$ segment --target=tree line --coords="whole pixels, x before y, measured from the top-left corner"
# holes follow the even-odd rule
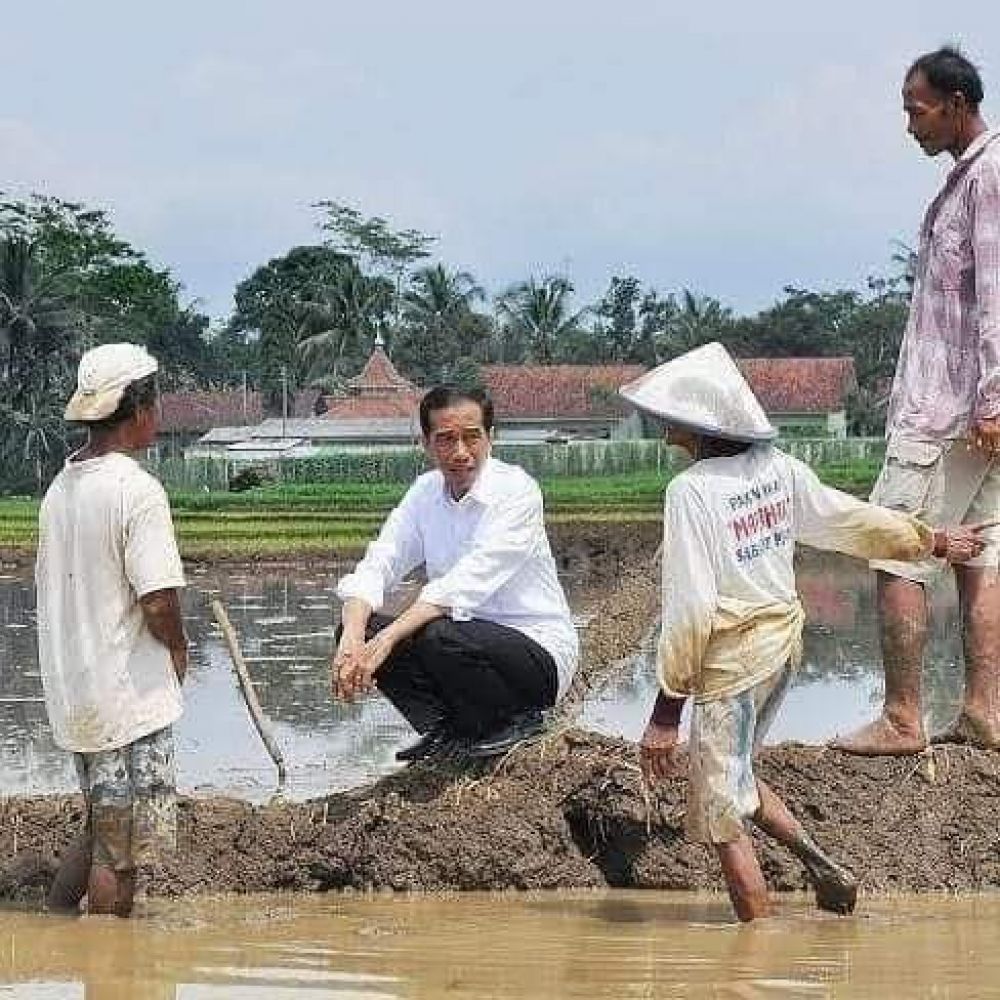
[[[63,459],[69,443],[61,415],[81,352],[96,344],[123,339],[143,343],[160,359],[164,390],[248,385],[262,391],[270,412],[280,409],[282,389],[317,388],[336,393],[359,371],[380,336],[400,370],[421,385],[444,381],[476,385],[480,366],[493,363],[637,363],[650,367],[709,340],[721,340],[738,356],[854,356],[859,386],[848,411],[854,433],[880,433],[887,389],[898,353],[912,282],[912,256],[904,246],[891,262],[892,275],[870,279],[865,289],[824,292],[788,287],[774,305],[752,316],[740,316],[717,299],[688,290],[662,291],[628,275],[614,276],[597,302],[579,303],[569,275],[533,275],[489,299],[473,274],[434,260],[435,238],[334,201],[317,202],[317,239],[260,265],[235,288],[232,315],[216,326],[184,295],[180,282],[117,234],[107,212],[53,197],[11,198],[0,193],[0,481],[7,488],[37,488]]]

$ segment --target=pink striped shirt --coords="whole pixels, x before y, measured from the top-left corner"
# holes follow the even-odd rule
[[[889,404],[887,435],[929,440],[965,438],[975,419],[1000,416],[1000,132],[985,132],[975,139],[957,161],[926,214],[921,228],[916,281]]]

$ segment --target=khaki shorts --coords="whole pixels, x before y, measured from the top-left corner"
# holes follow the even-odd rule
[[[966,441],[933,442],[894,437],[887,445],[885,462],[870,497],[871,503],[915,515],[932,527],[946,527],[1000,518],[1000,461],[990,458],[978,449],[969,447]],[[932,557],[918,562],[870,561],[871,568],[920,583],[928,583],[947,563]],[[996,568],[1000,557],[1000,529],[990,529],[983,534],[988,543],[982,553],[964,565],[984,568]]]
[[[689,742],[689,779],[686,818],[686,831],[689,839],[704,843],[727,843],[738,839],[745,829],[745,822],[757,812],[760,802],[752,765],[755,752],[761,743],[787,691],[793,672],[792,667],[786,667],[741,694],[694,704]]]
[[[118,749],[91,754],[73,754],[87,808],[87,829],[93,844],[93,863],[119,870],[130,870],[141,864],[153,863],[165,852],[173,850],[176,844],[176,787],[173,730],[168,727]]]

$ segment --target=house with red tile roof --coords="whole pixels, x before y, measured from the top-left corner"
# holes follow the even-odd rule
[[[263,394],[256,390],[221,390],[178,391],[160,394],[159,400],[159,430],[157,450],[161,457],[178,454],[209,431],[220,429],[237,433],[260,423],[264,418]],[[312,390],[303,390],[294,394],[290,400],[290,417],[303,417],[314,413],[320,393]]]
[[[360,373],[348,381],[345,392],[337,395],[325,395],[322,400],[323,418],[329,420],[348,420],[369,421],[373,419],[395,419],[410,418],[417,422],[418,407],[422,392],[416,385],[403,377],[397,370],[385,350],[380,336],[376,341],[374,350]]]
[[[850,394],[857,386],[854,359],[849,357],[812,357],[808,358],[737,358],[737,363],[772,422],[781,430],[802,435],[845,437],[847,433],[847,405]]]
[[[286,418],[265,418],[259,393],[200,393],[168,394],[163,397],[164,429],[177,433],[203,428],[208,431],[187,454],[258,458],[276,448],[288,456],[314,454],[317,449],[406,448],[420,443],[418,408],[423,390],[400,374],[379,342],[362,371],[337,395],[296,394],[295,411]],[[588,439],[618,439],[642,437],[643,420],[618,397],[618,388],[644,373],[640,365],[482,365],[480,379],[495,403],[495,436],[499,443],[541,443]],[[738,363],[772,421],[781,429],[804,435],[845,437],[847,399],[856,382],[852,358],[738,358]]]
[[[618,388],[644,373],[645,368],[638,365],[617,364],[613,365],[485,365],[480,370],[481,380],[494,402],[498,441],[517,442],[595,438],[613,439],[641,436],[641,421],[618,396]]]

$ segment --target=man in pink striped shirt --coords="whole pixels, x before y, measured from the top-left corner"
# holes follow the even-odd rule
[[[986,522],[1000,517],[1000,132],[989,130],[979,110],[984,88],[976,68],[957,50],[947,47],[920,57],[907,71],[902,94],[909,132],[929,157],[948,152],[956,162],[923,219],[912,302],[892,390],[888,416],[886,459],[871,501],[918,515],[933,524]],[[885,679],[885,705],[878,720],[832,743],[838,749],[865,755],[899,755],[921,752],[927,745],[921,702],[921,675],[928,628],[926,586],[944,563],[930,558],[924,563],[875,562]],[[986,531],[987,546],[979,557],[955,568],[962,609],[966,679],[963,707],[953,725],[932,740],[1000,747],[1000,589],[997,572],[1000,531]]]

